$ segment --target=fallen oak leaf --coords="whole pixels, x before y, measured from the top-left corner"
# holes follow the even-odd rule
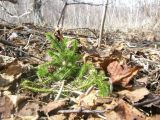
[[[107,70],[109,73],[111,77],[112,82],[113,84],[116,83],[116,84],[120,83],[123,85],[121,86],[126,86],[130,81],[132,77],[138,73],[139,69],[139,67],[129,67],[125,62],[122,66],[118,61],[114,61],[112,62],[107,66]]]
[[[101,63],[100,64],[101,68],[105,71],[105,73],[110,75],[111,79],[113,84],[119,84],[123,86],[123,87],[127,86],[130,81],[133,77],[134,76],[135,76],[142,67],[138,66],[128,66],[127,63],[127,59],[126,59],[121,56],[117,56],[117,59],[114,55],[114,57],[110,56],[112,57],[108,57]]]

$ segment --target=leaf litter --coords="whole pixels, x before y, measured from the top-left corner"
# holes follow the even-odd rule
[[[104,37],[108,40],[103,42],[101,48],[95,48],[96,41],[94,37],[89,37],[85,35],[88,31],[78,32],[84,34],[76,36],[76,30],[64,30],[62,35],[60,29],[58,29],[53,33],[52,30],[44,27],[43,28],[35,26],[31,24],[23,24],[22,26],[18,27],[14,25],[0,25],[2,29],[6,28],[5,31],[0,31],[0,62],[1,60],[0,69],[0,88],[1,92],[0,101],[0,119],[29,119],[33,120],[40,119],[62,119],[86,119],[90,120],[95,119],[119,120],[124,119],[128,120],[132,119],[143,120],[147,119],[154,120],[159,119],[160,99],[160,85],[159,81],[160,65],[159,38],[155,33],[148,31],[141,32],[135,31],[122,32],[116,31],[107,33]],[[36,74],[37,66],[47,61],[51,60],[46,53],[50,46],[44,35],[48,31],[52,32],[60,42],[66,37],[71,38],[76,38],[78,42],[78,51],[82,56],[82,60],[77,62],[83,63],[92,62],[94,65],[97,71],[103,70],[110,85],[110,95],[102,97],[98,95],[99,91],[96,86],[92,86],[84,91],[77,91],[72,89],[68,91],[66,83],[65,82],[63,87],[62,84],[57,82],[52,86],[60,91],[56,93],[36,93],[24,90],[19,84],[25,79],[29,79],[33,81],[39,77]],[[72,47],[70,40],[67,44],[68,49]],[[64,93],[68,93],[66,97]],[[56,96],[58,100],[55,100]],[[48,69],[53,69],[52,67]]]

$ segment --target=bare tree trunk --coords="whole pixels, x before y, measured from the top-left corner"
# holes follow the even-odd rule
[[[103,35],[104,25],[106,17],[107,8],[108,6],[108,1],[110,0],[106,0],[106,4],[105,2],[103,13],[101,22],[100,33],[99,38],[97,42],[99,48],[101,45],[101,43]]]

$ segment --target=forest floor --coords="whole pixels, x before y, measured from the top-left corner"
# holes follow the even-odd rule
[[[88,29],[77,29],[63,30],[62,34],[44,27],[38,27],[31,24],[24,24],[20,26],[4,24],[0,24],[0,88],[1,92],[0,97],[0,119],[31,120],[63,120],[67,119],[71,120],[75,119],[100,120],[141,120],[160,120],[160,50],[160,38],[155,32],[147,31],[133,31],[133,30],[125,32],[119,31],[110,31],[105,34],[100,48],[97,48],[96,40],[98,39],[98,32]],[[70,90],[65,95],[66,85],[63,81],[53,82],[55,83],[51,86],[57,91],[53,93],[47,93],[33,92],[22,87],[21,84],[25,79],[34,81],[34,80],[38,79],[36,72],[37,67],[50,59],[46,51],[50,48],[50,42],[46,40],[45,33],[47,32],[51,32],[57,37],[63,36],[69,39],[77,39],[81,57],[81,64],[89,61],[93,63],[96,69],[104,71],[110,87],[110,92],[108,96],[104,96],[102,97],[97,94],[97,86],[91,86],[86,89],[88,90]]]

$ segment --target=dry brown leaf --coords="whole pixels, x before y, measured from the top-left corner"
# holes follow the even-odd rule
[[[26,102],[22,102],[21,105],[19,103],[18,113],[15,113],[19,116],[37,116],[37,114],[38,116],[37,111],[39,111],[40,107],[38,102],[30,102],[24,101]]]
[[[1,97],[0,98],[0,119],[5,119],[10,118],[13,113],[14,107],[13,103],[12,102],[9,97],[5,96]]]
[[[107,69],[110,74],[111,78],[113,83],[122,83],[122,86],[126,86],[134,75],[136,75],[139,69],[135,67],[132,68],[127,66],[127,64],[125,63],[121,65],[120,62],[116,61],[114,61],[108,65]]]
[[[60,41],[62,41],[64,38],[62,34],[62,29],[57,27],[55,30],[54,34],[56,38]]]
[[[145,98],[143,97],[147,95],[151,92],[147,91],[149,90],[145,88],[139,88],[141,89],[137,89],[133,91],[125,90],[118,92],[119,95],[124,96],[131,102],[133,102],[131,103],[137,102],[142,99]]]
[[[120,84],[123,86],[129,85],[128,84],[133,77],[134,76],[137,74],[140,68],[141,67],[134,66],[132,67],[128,66],[125,59],[120,60],[116,59],[109,58],[105,60],[101,65],[103,69],[107,74],[108,72],[110,76],[113,84]]]
[[[97,90],[92,90],[89,94],[85,95],[84,94],[79,96],[77,99],[77,101],[76,101],[80,107],[89,108],[91,108],[95,106],[96,104],[96,100],[98,99],[97,94]]]
[[[115,110],[115,112],[119,114],[120,118],[126,120],[136,120],[134,119],[139,120],[145,120],[145,115],[143,114],[135,108],[130,105],[124,101],[123,100],[119,100],[118,102],[118,106]]]
[[[65,106],[66,106],[68,99],[63,99],[65,100],[61,100],[50,102],[45,106],[43,106],[42,111],[44,111],[45,114],[49,114],[50,112],[57,111],[60,109],[61,109]]]
[[[28,69],[28,66],[24,64],[20,61],[16,60],[13,61],[5,65],[3,69],[1,70],[0,75],[0,80],[1,78],[0,84],[1,82],[0,87],[9,85],[11,83],[19,78],[20,78],[20,77],[24,71]]]

